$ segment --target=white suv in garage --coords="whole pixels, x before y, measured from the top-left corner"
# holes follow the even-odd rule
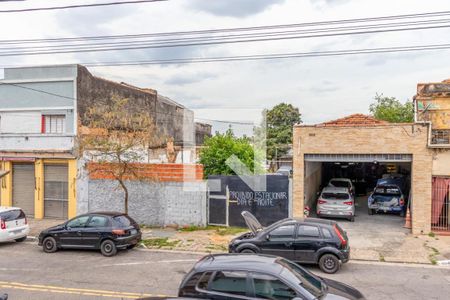
[[[316,210],[318,217],[330,217],[345,218],[353,222],[355,214],[355,203],[354,198],[352,194],[347,187],[332,187],[328,186],[323,189],[317,201],[317,205]]]
[[[30,229],[24,212],[20,208],[14,207],[0,207],[0,242],[14,241],[20,242],[24,241],[29,233]]]

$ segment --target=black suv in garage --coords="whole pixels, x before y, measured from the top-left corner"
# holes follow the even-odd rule
[[[326,273],[336,273],[340,268],[341,263],[346,263],[349,259],[350,250],[347,234],[335,221],[312,218],[298,219],[287,218],[279,221],[269,226],[264,228],[256,218],[251,213],[244,211],[242,215],[251,231],[243,234],[231,241],[229,245],[229,253],[259,253],[280,256],[299,263],[307,263],[318,264],[322,271]]]

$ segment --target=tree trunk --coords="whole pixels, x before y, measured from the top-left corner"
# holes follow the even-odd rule
[[[123,190],[125,195],[124,198],[124,213],[127,214],[128,214],[128,190],[126,186],[122,180],[118,180]]]

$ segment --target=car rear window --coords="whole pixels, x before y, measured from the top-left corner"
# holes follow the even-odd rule
[[[25,215],[23,211],[19,209],[20,210],[13,210],[0,213],[0,219],[4,220],[5,222],[12,221],[25,218]]]
[[[401,193],[399,189],[399,188],[392,186],[377,186],[375,190],[375,194],[382,195],[400,195]]]
[[[341,187],[348,188],[350,187],[350,183],[346,181],[338,180],[331,180],[330,183],[332,186],[337,187]]]
[[[331,199],[344,200],[348,200],[349,198],[349,194],[345,193],[335,193],[325,192],[323,193],[322,194],[322,198],[325,199]]]
[[[124,228],[129,227],[135,225],[132,223],[134,223],[130,218],[125,215],[121,215],[113,217],[114,223],[117,227],[122,228]]]

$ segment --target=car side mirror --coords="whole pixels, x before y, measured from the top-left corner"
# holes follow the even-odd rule
[[[270,240],[270,235],[266,235],[265,239],[268,241]]]

